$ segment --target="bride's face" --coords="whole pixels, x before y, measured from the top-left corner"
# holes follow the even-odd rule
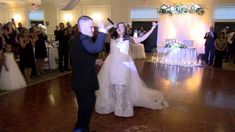
[[[125,33],[125,25],[121,23],[122,24],[118,24],[118,26],[116,30],[119,36],[122,35],[126,34]]]

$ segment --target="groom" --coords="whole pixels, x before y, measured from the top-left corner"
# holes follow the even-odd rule
[[[80,31],[80,32],[74,39],[72,43],[72,63],[73,61],[72,68],[73,69],[72,76],[72,87],[76,95],[78,107],[77,120],[76,125],[74,129],[74,132],[89,132],[89,124],[94,107],[96,99],[95,92],[99,88],[95,65],[96,61],[96,54],[103,50],[104,43],[106,34],[106,30],[103,23],[99,23],[98,26],[99,30],[96,41],[92,41],[92,40],[94,29],[93,19],[88,16],[81,16],[78,20],[78,27]]]

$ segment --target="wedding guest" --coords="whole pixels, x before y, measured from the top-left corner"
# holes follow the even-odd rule
[[[19,22],[18,25],[18,30],[20,33],[25,29],[22,24],[22,23]]]
[[[129,36],[133,36],[132,29],[132,27],[128,22],[127,27],[127,33]]]
[[[7,25],[6,29],[7,31],[8,36],[9,38],[8,37],[9,42],[5,42],[12,45],[12,50],[15,55],[18,55],[19,54],[19,50],[20,48],[19,43],[17,37],[17,36],[19,33],[18,29],[15,27],[15,23],[13,18],[12,22],[8,22]]]
[[[227,47],[227,39],[225,38],[225,34],[224,32],[220,32],[217,39],[215,41],[214,45],[216,50],[215,52],[215,56],[214,67],[221,68],[222,68],[222,59],[224,51]]]
[[[54,38],[57,42],[59,38],[58,39],[59,35],[58,37],[59,26],[57,24],[55,27],[54,34],[55,38]]]
[[[59,31],[58,29],[55,33],[57,42],[58,40],[59,42],[58,52],[59,58],[59,70],[62,72],[64,72],[64,70],[68,70],[68,41],[66,40],[65,33],[66,30],[64,26],[64,23],[60,23],[59,26]]]
[[[72,27],[69,21],[68,23],[67,21],[66,26],[66,30],[68,27]]]
[[[47,51],[45,43],[46,40],[47,42],[47,34],[46,36],[45,32],[42,31],[38,29],[36,31],[37,39],[35,43],[35,53],[36,63],[36,67],[37,75],[40,76],[45,73],[43,71],[44,60],[47,56]]]
[[[235,62],[235,31],[232,31],[229,35],[227,39],[228,39],[228,61],[230,64],[234,64]]]
[[[20,47],[21,45],[20,54],[20,66],[23,70],[24,75],[27,83],[29,83],[31,80],[32,68],[34,68],[35,61],[34,56],[33,47],[35,46],[35,42],[33,36],[32,37],[27,29],[26,29],[24,30],[23,30],[21,35],[19,39],[20,41]]]
[[[0,75],[1,73],[1,69],[3,65],[4,60],[3,49],[3,44],[4,46],[3,40],[3,36],[0,35]]]
[[[72,31],[73,29],[72,33],[73,31],[73,36],[76,36],[79,32],[79,30],[77,24],[74,25]]]
[[[5,44],[4,47],[4,54],[5,56],[4,67],[1,68],[0,80],[0,89],[3,90],[13,90],[21,88],[26,87],[26,83],[24,78],[14,58],[14,54],[12,52],[12,46],[9,44]]]
[[[71,61],[71,47],[72,41],[76,35],[74,31],[73,33],[73,27],[69,26],[66,28],[65,34],[65,38],[67,42],[68,48],[67,46],[67,51],[66,52],[68,53],[68,57],[67,62],[68,60],[67,64],[68,62],[68,68],[64,70],[71,70],[72,69],[71,64],[72,66]]]
[[[3,33],[3,25],[4,24],[0,23],[0,35],[4,34]]]
[[[206,39],[205,44],[205,63],[210,66],[212,65],[214,57],[215,52],[215,48],[214,44],[216,37],[216,33],[214,33],[213,28],[214,27],[210,27],[210,31],[205,34],[204,39]]]
[[[138,32],[138,36],[141,37],[147,32],[145,31],[144,27],[141,26],[139,31]]]

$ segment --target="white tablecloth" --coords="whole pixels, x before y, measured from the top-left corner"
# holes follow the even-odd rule
[[[143,44],[130,44],[130,55],[133,59],[137,59],[146,58],[145,50]]]
[[[194,48],[158,48],[157,53],[157,62],[165,64],[175,65],[188,67],[192,67],[197,65],[197,58],[196,49]]]
[[[52,48],[48,48],[48,55],[49,61],[50,69],[57,69],[58,67],[57,61],[58,57],[58,48],[56,47]]]

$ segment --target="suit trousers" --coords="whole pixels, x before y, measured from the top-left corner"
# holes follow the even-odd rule
[[[96,100],[95,91],[75,91],[76,96],[77,100],[78,107],[77,120],[74,130],[78,129],[83,131],[81,132],[89,132],[89,125],[93,110],[94,110],[95,102]]]
[[[63,71],[68,69],[68,57],[69,59],[68,54],[69,54],[67,49],[65,47],[64,49],[60,48],[58,50],[59,63],[59,67],[60,71]]]
[[[208,47],[210,46],[206,46],[205,49],[205,61],[207,65],[212,65],[213,63],[215,52],[215,48],[212,46]]]

